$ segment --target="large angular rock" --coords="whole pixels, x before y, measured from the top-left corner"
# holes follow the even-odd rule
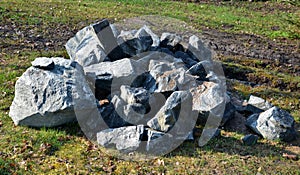
[[[185,73],[186,71],[182,64],[174,63],[170,63],[166,61],[161,61],[151,60],[149,65],[150,73],[152,76],[156,81],[156,88],[155,92],[166,92],[180,90],[187,90],[197,86],[196,82],[194,77],[190,75]]]
[[[97,23],[91,25],[94,30],[94,31],[98,38],[104,51],[107,55],[111,61],[115,61],[127,57],[127,54],[124,53],[122,49],[119,45],[115,36],[116,31],[114,32],[108,20],[106,19],[103,20]]]
[[[190,106],[192,98],[190,93],[186,91],[177,91],[172,93],[165,103],[165,104],[152,119],[147,122],[147,125],[152,129],[164,132],[168,132],[174,125],[180,116],[183,116],[188,118],[185,120],[190,120],[188,119],[190,112],[191,114],[191,106]]]
[[[218,106],[224,104],[222,103],[226,102],[226,93],[221,85],[211,82],[203,82],[203,84],[197,87],[190,90],[192,94],[193,98],[193,107],[192,109],[197,111],[206,112],[210,111]]]
[[[194,60],[202,61],[206,60],[210,60],[212,59],[212,55],[211,50],[206,47],[202,40],[197,37],[197,36],[194,35],[190,37],[189,40],[188,52]]]
[[[247,118],[246,125],[252,129],[252,130],[261,135],[265,138],[271,140],[279,139],[285,141],[290,141],[296,138],[296,132],[294,128],[294,120],[293,118],[288,112],[281,109],[277,107],[273,107],[259,114],[254,114]]]
[[[144,131],[145,130],[143,125],[139,125],[137,126],[130,126],[104,130],[97,133],[97,142],[101,145],[107,148],[114,148],[124,153],[128,153],[134,151],[138,149],[141,143],[143,137]]]
[[[99,63],[107,59],[108,59],[107,56],[102,47],[102,45],[92,27],[90,26],[84,28],[80,31],[72,38],[67,42],[65,46],[68,53],[71,59],[72,60],[77,61],[80,65],[84,66],[88,66],[90,65]]]
[[[109,60],[113,61],[127,57],[127,56],[123,51],[118,44],[115,36],[117,33],[116,29],[112,27],[106,19],[86,27],[82,29],[78,32],[76,34],[73,38],[69,39],[65,46],[68,53],[71,59],[77,61],[83,66],[87,66],[99,63],[103,61]]]
[[[29,67],[17,81],[15,87],[15,97],[10,108],[9,116],[11,117],[16,125],[24,125],[36,127],[51,127],[60,125],[77,120],[74,111],[74,101],[78,98],[88,101],[95,99],[94,95],[89,89],[89,87],[85,79],[84,73],[80,65],[73,61],[60,58],[37,58],[33,63],[34,67]],[[83,104],[81,108],[90,107]],[[94,100],[94,105],[96,105],[96,100]]]
[[[112,62],[103,62],[89,66],[84,68],[85,73],[86,72],[88,79],[92,80],[94,81],[91,81],[95,83],[96,91],[106,91],[110,92],[112,89],[112,91],[119,90],[121,85],[130,85],[133,81],[133,80],[146,71],[143,66],[142,66],[134,60],[133,60],[127,58],[119,60]]]
[[[149,50],[151,46],[157,47],[159,44],[159,40],[158,36],[153,33],[147,26],[143,26],[143,27],[138,30],[139,31],[134,30],[128,31],[121,31],[121,33],[118,37],[118,42],[121,47],[125,53],[131,56],[135,56],[135,55]]]
[[[131,103],[129,104],[127,103],[122,99],[116,95],[112,98],[112,103],[114,104],[115,108],[115,110],[120,117],[125,121],[131,124],[135,124],[134,125],[143,123],[144,115],[146,112],[146,107],[139,103]]]
[[[179,43],[183,40],[182,39],[179,35],[171,33],[165,32],[163,33],[162,34],[160,40],[161,41],[160,44],[161,47],[167,48],[171,51],[174,52],[183,50],[183,46]]]

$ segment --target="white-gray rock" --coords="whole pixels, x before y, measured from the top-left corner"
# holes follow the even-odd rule
[[[247,119],[246,124],[250,128],[257,133],[261,135],[265,138],[271,140],[279,139],[285,141],[290,141],[296,138],[296,132],[294,128],[294,120],[293,118],[288,112],[281,109],[277,107],[273,107],[259,114],[254,114]]]
[[[79,64],[73,61],[60,58],[50,58],[47,60],[51,63],[51,59],[54,63],[54,68],[50,70],[46,70],[34,67],[29,67],[17,81],[15,87],[15,96],[10,109],[9,115],[13,120],[16,125],[24,125],[36,127],[52,127],[77,120],[74,111],[74,101],[78,98],[90,101],[95,98],[90,90],[85,78],[82,68]],[[87,107],[83,104],[81,108]]]
[[[118,37],[118,42],[121,47],[125,53],[131,56],[135,56],[135,55],[149,50],[149,49],[153,43],[153,39],[155,39],[156,40],[154,45],[157,45],[158,43],[157,38],[158,38],[148,27],[144,26],[137,31],[136,30],[128,31],[121,31],[121,33]]]
[[[273,105],[264,99],[253,95],[251,95],[247,103],[246,110],[253,113],[259,113],[267,110],[273,107]]]
[[[165,104],[152,119],[147,122],[147,125],[152,129],[164,132],[168,132],[174,125],[180,116],[182,116],[186,117],[186,120],[189,120],[188,116],[183,114],[189,114],[191,111],[191,106],[187,107],[186,103],[187,104],[191,104],[192,97],[190,93],[187,91],[174,91],[166,101]],[[182,104],[185,104],[185,108],[180,106],[184,105]]]
[[[115,90],[119,90],[121,85],[129,85],[133,82],[135,78],[147,71],[141,65],[134,60],[133,60],[126,58],[124,59],[119,60],[112,62],[103,62],[86,67],[84,67],[84,71],[85,71],[88,77],[88,79],[94,79],[95,84],[97,88],[114,91]]]
[[[191,56],[193,58],[196,60],[202,61],[207,60],[211,60],[212,58],[212,54],[210,50],[205,45],[197,36],[194,35],[190,37],[189,40],[188,52]]]
[[[114,148],[124,153],[128,153],[134,151],[138,149],[141,143],[142,138],[144,133],[144,126],[142,125],[139,125],[135,126],[131,126],[123,127],[112,129],[108,129],[101,131],[97,133],[97,142],[101,145],[107,148]]]
[[[51,58],[43,57],[40,57],[36,58],[32,63],[31,61],[32,66],[38,68],[48,70],[50,70],[54,68],[54,63],[52,59]]]

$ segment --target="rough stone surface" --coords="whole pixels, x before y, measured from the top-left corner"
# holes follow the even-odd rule
[[[148,138],[146,147],[146,151],[150,152],[154,154],[165,151],[169,149],[169,145],[168,144],[172,142],[168,142],[169,140],[174,139],[172,135],[167,133],[162,132],[153,130],[152,129],[148,129],[147,136]],[[160,149],[157,149],[158,148]]]
[[[65,46],[71,59],[72,60],[76,61],[83,66],[88,66],[94,64],[100,63],[106,59],[108,59],[106,54],[103,49],[101,44],[96,34],[92,28],[93,27],[89,26],[84,28],[80,31],[72,38],[67,42]]]
[[[247,120],[246,125],[252,129],[252,130],[261,135],[265,138],[271,140],[279,139],[285,141],[290,141],[296,138],[296,132],[294,128],[294,120],[293,118],[288,112],[281,109],[277,107],[272,107],[266,111],[259,114],[254,114],[250,116]]]
[[[54,69],[54,63],[52,59],[51,58],[43,57],[38,57],[40,58],[36,58],[32,63],[31,61],[32,66],[38,68],[48,70]]]
[[[102,47],[104,51],[107,55],[108,56],[110,61],[115,61],[124,58],[128,57],[127,56],[123,51],[119,44],[118,44],[116,36],[115,38],[115,33],[111,27],[111,26],[108,20],[106,19],[103,20],[97,23],[91,25],[95,34],[96,34]]]
[[[87,75],[87,78],[91,80],[92,83],[95,83],[96,91],[96,98],[98,93],[99,94],[103,93],[107,95],[109,95],[104,92],[116,91],[114,90],[119,90],[121,85],[128,84],[130,85],[132,81],[140,75],[146,72],[143,67],[138,64],[135,60],[131,60],[131,59],[126,58],[124,59],[119,60],[112,62],[103,62],[86,67],[84,69]]]
[[[210,61],[206,60],[205,61],[197,62],[199,63],[195,64],[187,70],[187,74],[188,73],[190,74],[198,77],[197,79],[201,81],[209,81],[208,77],[207,79],[207,74],[211,71],[212,64]]]
[[[258,136],[257,135],[249,134],[245,136],[242,138],[243,145],[244,144],[248,146],[252,146],[256,144],[258,140]]]
[[[122,119],[131,124],[137,124],[141,122],[146,112],[146,107],[139,103],[131,103],[129,104],[127,103],[122,99],[116,95],[112,98],[111,102],[115,105],[115,110]]]
[[[218,84],[211,82],[203,82],[203,84],[197,87],[190,90],[192,94],[193,98],[193,110],[202,111],[210,111],[220,105],[226,101],[226,96],[225,92],[222,91],[222,87]]]
[[[127,57],[127,56],[118,44],[115,36],[117,33],[116,29],[110,25],[108,21],[106,19],[86,27],[77,32],[73,38],[69,39],[65,46],[68,53],[71,59],[76,61],[83,66],[87,66],[109,60],[112,61],[118,60]]]
[[[48,58],[46,62],[54,62],[54,68],[50,70],[46,70],[34,67],[29,67],[17,81],[15,87],[15,97],[10,108],[9,116],[11,117],[16,125],[24,125],[36,127],[51,127],[61,125],[70,122],[75,121],[76,117],[74,111],[74,101],[77,97],[88,101],[95,98],[89,88],[84,76],[84,73],[80,65],[73,61],[60,58]],[[39,59],[33,63],[39,62]],[[85,108],[84,104],[81,108]]]
[[[185,104],[190,104],[190,102],[192,98],[190,93],[186,91],[177,91],[172,93],[165,103],[165,104],[160,110],[147,124],[152,129],[164,132],[167,132],[173,127],[177,120],[180,114],[182,115],[182,113],[186,112],[188,114],[191,110],[192,109],[188,109],[180,108],[182,104],[187,103]],[[184,116],[188,117],[188,115],[184,115]]]
[[[171,51],[176,51],[183,50],[183,49],[180,43],[182,40],[182,38],[178,35],[171,33],[166,32],[162,33],[160,40],[161,41],[160,44],[161,47],[167,48]]]
[[[267,101],[259,97],[252,95],[251,95],[248,101],[248,103],[246,107],[246,110],[253,113],[259,113],[267,110],[271,108],[272,107],[274,106]]]
[[[190,37],[189,40],[188,52],[194,60],[204,61],[205,60],[211,60],[212,56],[211,50],[207,48],[201,39],[200,39],[196,36],[194,35]]]
[[[175,62],[176,63],[160,62],[162,61],[151,60],[149,65],[150,73],[152,76],[156,81],[156,88],[155,92],[164,92],[180,90],[187,90],[191,88],[196,87],[197,85],[195,81],[195,78],[185,73],[186,71],[181,65]]]
[[[126,153],[128,153],[134,151],[138,149],[141,143],[143,135],[145,130],[143,125],[138,125],[136,126],[130,126],[104,130],[97,133],[97,142],[101,145],[108,148],[115,148],[120,151]]]
[[[181,51],[177,51],[176,53],[175,51],[174,57],[179,58],[185,63],[187,68],[190,68],[194,65],[198,63],[198,62],[194,60],[185,52]]]
[[[149,50],[149,49],[153,44],[153,40],[154,38],[156,43],[153,45],[157,45],[158,44],[157,37],[148,27],[144,26],[137,31],[136,30],[128,31],[122,31],[120,35],[118,37],[118,42],[125,53],[131,56],[135,56],[136,54],[144,52]]]

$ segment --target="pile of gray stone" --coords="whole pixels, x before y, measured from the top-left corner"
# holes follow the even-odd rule
[[[234,116],[236,111],[254,113],[247,120],[247,125],[258,134],[268,139],[282,139],[288,141],[295,137],[295,132],[293,126],[294,120],[288,113],[256,97],[251,97],[247,106],[236,106],[232,104],[226,89],[225,79],[220,65],[212,61],[212,53],[197,36],[192,35],[186,43],[181,37],[172,33],[162,33],[160,38],[145,25],[138,30],[119,31],[105,19],[95,24],[85,27],[66,43],[66,49],[71,59],[57,58],[37,58],[16,82],[15,89],[15,97],[10,108],[10,115],[16,125],[23,125],[37,127],[52,127],[75,121],[83,122],[87,133],[92,130],[90,137],[105,147],[112,147],[123,152],[142,151],[152,151],[159,147],[161,152],[168,151],[174,140],[178,140],[178,144],[184,139],[193,139],[193,129],[197,121],[207,120],[208,124],[206,130],[223,126]]]

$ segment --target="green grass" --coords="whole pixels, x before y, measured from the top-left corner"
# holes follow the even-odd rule
[[[62,45],[56,50],[43,51],[33,48],[20,46],[25,43],[22,38],[14,33],[6,37],[4,32],[0,31],[0,136],[0,174],[141,174],[206,174],[210,173],[225,174],[274,174],[278,173],[285,174],[299,174],[300,161],[293,161],[282,158],[282,153],[289,153],[300,154],[299,141],[295,141],[295,146],[285,143],[260,139],[258,144],[252,147],[244,146],[239,139],[245,134],[230,131],[222,130],[221,137],[212,140],[202,148],[197,147],[197,142],[186,142],[174,151],[164,156],[152,160],[136,162],[120,160],[113,156],[105,154],[105,150],[87,140],[76,123],[54,128],[46,128],[38,129],[27,127],[15,126],[8,115],[10,105],[14,96],[14,85],[16,81],[29,66],[31,61],[40,56],[59,56],[68,57]],[[60,24],[67,24],[72,29],[78,29],[96,20],[108,18],[112,21],[119,21],[125,18],[151,14],[173,17],[184,21],[200,30],[206,27],[234,33],[249,33],[275,39],[284,37],[289,39],[293,42],[299,42],[299,6],[289,6],[285,3],[272,1],[267,3],[261,2],[225,2],[220,5],[212,3],[202,4],[168,1],[133,0],[129,1],[95,1],[87,0],[83,1],[33,0],[28,1],[18,0],[11,1],[3,0],[0,4],[0,21],[5,24],[10,23],[16,24],[19,29],[31,28],[35,34],[46,35]],[[230,88],[235,90],[245,98],[252,94],[268,99],[271,103],[289,111],[294,117],[298,125],[300,121],[300,92],[292,92],[287,90],[281,91],[271,86],[252,87],[237,83],[233,83]],[[260,60],[235,59],[234,63],[223,60],[225,64],[236,67],[237,72],[251,69],[253,76],[261,77],[269,77],[273,83],[279,78],[287,82],[300,82],[299,78],[285,72],[281,73],[273,67],[265,68]],[[282,6],[290,8],[289,12],[284,12],[277,8]],[[20,50],[8,49],[15,46]],[[276,25],[277,31],[271,30]],[[269,8],[275,9],[266,13]]]
[[[172,17],[183,20],[191,24],[200,29],[204,27],[208,27],[238,33],[250,33],[275,38],[281,37],[288,38],[300,38],[300,33],[299,29],[300,13],[299,9],[295,7],[289,12],[282,12],[280,9],[276,11],[276,5],[281,4],[278,2],[274,2],[267,5],[271,8],[275,5],[275,9],[270,14],[264,11],[264,4],[260,2],[253,3],[245,2],[241,5],[234,6],[230,4],[221,5],[188,3],[167,1],[152,1],[148,0],[122,1],[72,1],[68,0],[64,1],[23,1],[19,0],[12,2],[4,0],[0,2],[0,6],[1,20],[10,20],[27,24],[33,24],[54,23],[56,22],[69,24],[87,20],[97,20],[103,18],[109,18],[113,20],[119,20],[130,17],[153,14]],[[231,29],[222,29],[227,25],[232,25]],[[278,29],[274,32],[271,28],[275,26]]]

